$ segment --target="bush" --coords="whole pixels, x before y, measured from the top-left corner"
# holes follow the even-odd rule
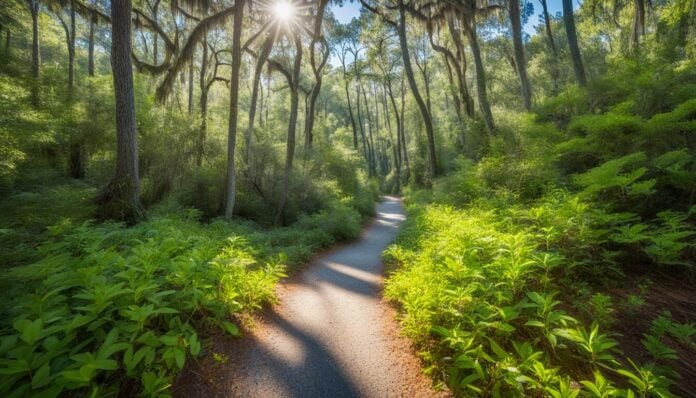
[[[632,385],[637,372],[655,381],[647,388],[651,394],[668,396],[669,380],[659,375],[649,366],[639,366],[615,351],[616,341],[596,324],[588,325],[565,311],[577,286],[566,284],[577,269],[602,259],[601,243],[606,242],[606,232],[594,231],[596,219],[584,203],[560,191],[534,209],[496,208],[479,202],[460,210],[440,205],[417,205],[409,197],[408,218],[394,245],[390,246],[384,253],[386,263],[394,270],[385,283],[385,297],[399,304],[402,311],[401,324],[406,335],[415,340],[432,376],[441,377],[455,395],[510,396],[552,395],[562,396],[561,391],[569,389],[567,380],[576,380],[590,392],[600,382],[602,392]]]

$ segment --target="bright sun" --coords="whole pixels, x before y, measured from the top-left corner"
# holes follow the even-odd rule
[[[278,20],[286,22],[290,20],[294,17],[296,10],[295,6],[289,2],[285,0],[280,0],[274,4],[273,9],[273,13]]]

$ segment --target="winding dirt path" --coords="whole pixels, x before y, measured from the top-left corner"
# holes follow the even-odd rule
[[[386,196],[377,208],[377,216],[358,241],[342,247],[317,259],[298,275],[279,287],[280,304],[269,311],[249,335],[227,347],[215,347],[229,354],[230,360],[226,365],[206,377],[208,386],[215,385],[214,391],[193,391],[191,385],[178,391],[176,395],[214,395],[230,397],[425,397],[442,395],[430,389],[430,381],[421,374],[418,360],[407,339],[399,336],[394,311],[381,300],[382,270],[381,253],[393,240],[400,224],[405,218],[401,200]]]

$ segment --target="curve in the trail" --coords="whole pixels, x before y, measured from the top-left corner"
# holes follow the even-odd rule
[[[378,205],[376,218],[357,241],[319,258],[291,282],[283,284],[279,291],[280,302],[235,350],[234,369],[230,370],[218,388],[225,396],[252,397],[420,397],[436,395],[430,388],[430,384],[420,372],[418,362],[407,340],[399,336],[393,310],[381,301],[382,252],[393,240],[400,224],[405,218],[401,201],[394,197],[385,197]]]

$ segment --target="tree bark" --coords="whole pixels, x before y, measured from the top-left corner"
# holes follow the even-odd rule
[[[95,72],[94,57],[94,51],[95,43],[94,45],[95,29],[95,18],[92,16],[90,16],[88,42],[88,75],[93,77]]]
[[[480,109],[489,135],[493,134],[495,130],[495,126],[487,94],[485,71],[479,46],[474,17],[465,17],[464,25],[466,33],[469,40],[470,46],[474,59],[474,63],[476,72],[477,94]]]
[[[531,88],[527,73],[526,61],[524,51],[524,45],[522,39],[522,29],[520,17],[520,7],[519,0],[509,0],[508,3],[511,23],[513,44],[514,53],[517,72],[520,82],[522,102],[525,110],[529,111],[531,107]]]
[[[191,116],[193,115],[194,107],[194,59],[192,58],[190,62],[189,68],[188,81],[188,108],[187,106],[188,115]]]
[[[116,156],[116,170],[113,178],[100,194],[97,201],[100,206],[99,218],[123,221],[129,224],[135,224],[144,217],[144,212],[141,206],[139,197],[138,156],[134,90],[131,59],[131,14],[132,4],[130,0],[113,1],[111,6],[112,32],[111,61],[115,94],[117,143]]]
[[[632,28],[631,35],[631,45],[634,49],[638,47],[640,43],[641,36],[645,34],[645,27],[646,5],[646,0],[633,0],[634,8],[634,12]]]
[[[292,77],[289,82],[291,93],[291,103],[288,128],[285,167],[282,186],[281,199],[275,221],[276,225],[281,223],[288,195],[290,179],[294,157],[297,119],[298,119],[299,96],[298,92],[302,60],[302,43],[298,33],[296,33],[295,40],[296,53],[293,65],[293,70]]]
[[[320,92],[322,83],[322,72],[327,60],[323,60],[318,67],[316,63],[315,47],[321,36],[322,23],[324,18],[324,13],[329,0],[319,0],[317,14],[315,17],[314,30],[311,44],[310,45],[310,59],[315,79],[315,83],[312,88],[307,105],[307,118],[304,129],[305,141],[305,145],[306,149],[311,148],[313,141],[313,132],[316,102]]]
[[[368,133],[367,138],[367,150],[369,173],[370,178],[376,176],[376,161],[374,144],[373,135],[372,120],[369,103],[366,95],[366,91],[363,85],[359,83],[359,87],[362,91],[365,107],[364,105],[367,118]]]
[[[417,103],[424,121],[428,143],[428,172],[430,177],[433,178],[437,176],[437,162],[434,139],[434,131],[431,116],[417,86],[412,66],[411,65],[406,33],[406,13],[404,4],[400,1],[399,6],[399,21],[397,31],[398,31],[400,46],[406,75],[411,90]]]
[[[257,106],[257,101],[259,94],[259,83],[264,66],[271,51],[275,40],[275,32],[266,38],[259,53],[255,67],[252,88],[252,92],[250,104],[249,119],[248,127],[245,134],[245,143],[244,162],[248,169],[250,163],[252,142],[253,136],[253,131]]]
[[[159,35],[154,33],[153,44],[153,64],[157,66],[159,62],[158,59],[158,45]],[[152,14],[152,18],[155,24],[159,23],[158,22],[158,11],[160,0],[155,0],[154,4],[151,7]]]
[[[407,144],[405,132],[405,93],[404,80],[402,75],[401,80],[401,120],[400,127],[401,137],[401,141],[403,152],[403,158],[405,165],[405,170],[406,172],[404,178],[405,182],[408,182],[410,175],[410,164],[407,149]]]
[[[8,59],[9,58],[11,54],[11,30],[8,26],[6,29],[5,46],[5,55]]]
[[[76,20],[74,0],[70,0],[70,11],[69,9],[70,17],[70,28],[68,40],[68,90],[70,95],[72,95],[74,84],[74,69],[75,47]]]
[[[390,139],[392,142],[395,170],[396,185],[395,192],[397,195],[401,190],[400,184],[401,184],[401,151],[400,122],[400,118],[391,87],[391,79],[387,77],[384,89],[385,95],[385,114],[387,118],[387,123],[390,135]],[[395,144],[391,135],[392,125],[390,120],[386,96],[387,94],[395,116],[396,128],[396,140]]]
[[[549,47],[554,57],[557,57],[557,51],[553,34],[551,26],[550,17],[548,11],[547,0],[540,0],[542,5],[544,22],[545,22],[545,30],[547,37]]]
[[[349,114],[353,135],[353,146],[355,150],[358,150],[358,137],[356,123],[352,108],[352,105],[350,97],[349,81],[348,79],[347,70],[344,57],[341,58],[344,80],[344,85],[348,107]]]
[[[587,84],[585,72],[579,47],[574,18],[572,0],[563,0],[563,16],[565,28],[575,75],[578,83],[581,87],[585,87]]]
[[[39,45],[39,28],[38,24],[39,10],[39,0],[27,0],[32,18],[32,62],[31,69],[33,81],[32,83],[31,98],[31,102],[35,107],[39,105],[39,94],[40,62],[41,64]]]
[[[202,166],[203,159],[205,155],[205,144],[207,137],[207,122],[208,100],[208,93],[209,87],[206,77],[208,66],[208,53],[207,34],[202,41],[203,50],[202,55],[201,68],[199,76],[199,80],[200,96],[199,103],[201,115],[201,121],[196,148],[196,164],[198,167]]]
[[[230,82],[230,104],[228,128],[227,171],[226,185],[225,218],[232,219],[236,196],[236,180],[235,157],[238,114],[239,88],[239,75],[241,63],[241,39],[245,0],[236,0],[233,20],[232,45],[231,73]]]
[[[362,117],[361,106],[361,85],[356,71],[356,87],[357,85],[356,96],[357,120],[359,127],[363,149],[364,158],[368,163],[368,176],[371,177],[371,167],[369,167],[369,154],[366,136],[364,129],[364,125]]]
[[[554,94],[558,92],[559,80],[559,63],[558,54],[552,30],[550,17],[548,11],[547,0],[540,0],[542,5],[545,28],[548,44],[550,50],[553,58],[552,64],[549,69],[552,81],[553,92]]]

